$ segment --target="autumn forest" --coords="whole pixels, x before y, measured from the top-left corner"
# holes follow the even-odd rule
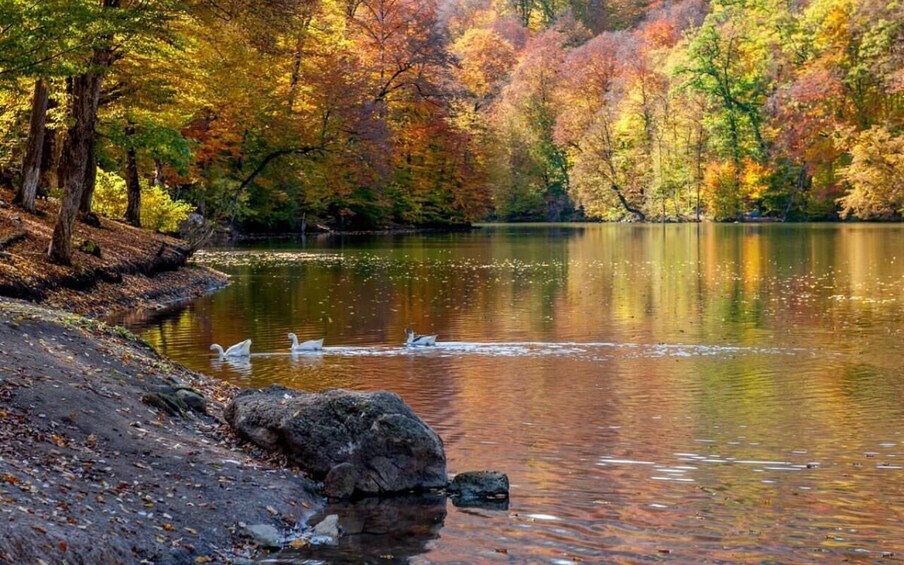
[[[904,209],[904,12],[895,0],[611,0],[181,0],[4,0],[0,6],[0,183],[16,191],[16,201],[29,211],[41,194],[59,197],[62,203],[52,255],[66,263],[70,233],[79,214],[98,213],[169,232],[193,210],[211,222],[252,231],[295,231],[317,225],[341,229],[370,229],[390,225],[444,226],[489,219],[512,221],[618,220],[679,221],[899,219]]]

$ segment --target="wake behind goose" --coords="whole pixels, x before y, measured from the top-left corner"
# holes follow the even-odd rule
[[[599,361],[615,358],[637,359],[650,358],[679,358],[722,357],[746,355],[800,355],[803,350],[794,348],[677,344],[658,344],[595,342],[453,342],[438,342],[433,345],[413,345],[407,344],[403,347],[386,345],[366,346],[336,346],[319,348],[316,352],[326,356],[349,357],[394,357],[415,355],[432,357],[473,356],[504,357],[566,357],[591,361]],[[253,357],[278,357],[301,351],[294,349],[290,352],[254,353]]]

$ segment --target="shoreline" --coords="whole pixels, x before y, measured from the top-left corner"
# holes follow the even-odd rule
[[[64,288],[52,292],[39,304],[47,307],[73,311],[78,314],[103,319],[107,319],[130,310],[158,310],[176,306],[214,293],[229,285],[229,277],[225,274],[205,266],[195,265],[186,265],[175,270],[157,274],[149,277],[142,275],[125,275],[120,282],[98,282],[92,291],[84,292]]]
[[[294,240],[300,240],[306,238],[338,238],[348,236],[354,237],[363,236],[388,235],[432,234],[461,233],[476,231],[482,229],[480,224],[470,224],[458,226],[430,227],[389,227],[381,229],[365,230],[344,230],[310,231],[305,233],[291,232],[259,233],[238,234],[235,238],[226,238],[225,243],[217,243],[213,247],[221,247],[225,244],[273,240],[283,241]]]
[[[12,299],[0,298],[0,350],[7,370],[0,371],[0,515],[5,523],[0,535],[0,562],[71,562],[246,563],[261,549],[243,533],[243,524],[271,526],[289,540],[324,503],[314,484],[279,458],[240,441],[222,417],[224,406],[237,394],[238,388],[174,363],[125,330],[89,318]],[[204,398],[207,414],[188,412],[169,415],[157,398],[175,390]]]
[[[55,217],[55,203],[44,201],[34,216],[12,207],[0,207],[0,356],[0,519],[0,563],[249,563],[264,547],[249,530],[256,526],[275,529],[286,542],[295,538],[312,514],[325,504],[314,483],[281,457],[254,447],[239,438],[221,415],[239,388],[176,364],[124,329],[100,320],[131,309],[161,309],[217,291],[230,283],[227,275],[203,266],[187,265],[191,249],[182,241],[106,219],[96,226],[77,223],[73,245],[91,241],[101,248],[98,254],[76,251],[74,268],[50,264],[44,254]]]

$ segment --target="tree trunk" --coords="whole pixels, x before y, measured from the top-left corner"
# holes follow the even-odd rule
[[[155,171],[153,183],[155,187],[163,188],[165,184],[164,165],[161,159],[155,157],[154,161]]]
[[[85,177],[85,169],[91,146],[94,141],[94,134],[101,79],[101,75],[94,73],[86,73],[72,78],[71,107],[71,115],[73,119],[63,150],[59,172],[61,182],[63,189],[63,196],[49,251],[50,259],[54,262],[65,265],[71,265],[72,261],[71,241],[73,228],[81,200]]]
[[[129,125],[126,131],[129,141],[129,147],[127,151],[126,176],[128,203],[125,218],[128,223],[135,227],[141,227],[140,209],[141,205],[141,188],[136,153],[132,141],[135,131],[134,125]]]
[[[51,127],[45,127],[45,132],[40,171],[40,177],[38,185],[38,196],[41,196],[41,187],[55,187],[59,188],[59,183],[58,172],[60,161],[62,140],[59,131]],[[48,111],[55,109],[58,105],[54,99],[51,99],[48,104]]]
[[[96,185],[96,174],[97,170],[96,151],[95,145],[92,141],[88,148],[88,154],[84,174],[84,184],[82,194],[80,201],[79,212],[83,214],[88,214],[92,213],[93,197]]]
[[[781,218],[781,222],[786,222],[794,203],[796,194],[803,192],[807,182],[807,167],[802,165],[800,170],[795,188],[790,193],[784,210]]]
[[[101,82],[103,70],[109,67],[117,56],[113,48],[95,49],[90,62],[93,71],[79,75],[71,79],[70,113],[73,121],[63,148],[59,170],[60,182],[63,191],[63,195],[48,254],[51,261],[65,265],[72,265],[72,233],[80,204],[85,181],[86,166],[92,146],[95,140],[95,129]],[[104,8],[119,8],[122,0],[103,0]]]
[[[46,127],[46,118],[48,106],[48,92],[47,83],[39,77],[35,84],[27,147],[23,164],[23,177],[22,184],[13,201],[21,206],[30,213],[36,213],[35,202],[40,176],[40,172]]]
[[[611,184],[611,189],[613,190],[622,206],[626,211],[634,215],[638,220],[642,222],[646,220],[645,214],[639,209],[632,206],[622,192],[620,187],[615,184]]]

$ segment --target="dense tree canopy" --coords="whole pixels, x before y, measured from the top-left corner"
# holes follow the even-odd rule
[[[214,223],[252,230],[293,231],[318,222],[341,228],[371,228],[390,224],[457,225],[491,217],[516,220],[820,218],[899,219],[904,213],[902,155],[904,143],[904,11],[888,0],[814,0],[792,3],[764,0],[597,1],[543,0],[216,0],[6,0],[0,4],[0,181],[17,188],[20,205],[33,212],[35,192],[43,190],[63,200],[56,260],[67,261],[64,243],[76,214],[91,212],[99,168],[108,187],[124,187],[125,219],[137,225],[149,214],[141,198],[182,200]],[[123,209],[105,200],[100,211]],[[107,187],[96,197],[114,198]]]

